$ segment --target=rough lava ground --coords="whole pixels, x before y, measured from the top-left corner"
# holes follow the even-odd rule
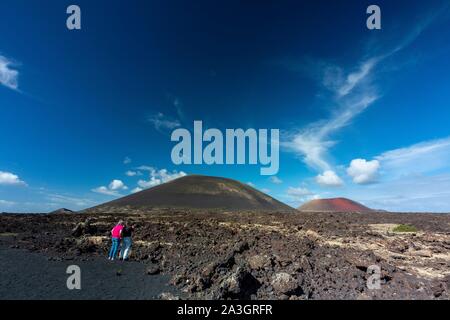
[[[444,214],[345,213],[316,213],[312,212],[284,213],[194,211],[167,209],[150,209],[117,214],[99,213],[36,215],[0,215],[0,246],[24,249],[45,254],[50,259],[86,259],[97,256],[106,256],[109,246],[109,231],[119,219],[125,219],[136,225],[132,259],[145,264],[148,275],[162,273],[170,276],[170,281],[182,291],[184,298],[199,299],[450,299],[450,215]],[[381,267],[381,289],[368,289],[367,281],[371,275],[367,271],[372,264]],[[414,233],[398,233],[391,231],[399,224],[414,225],[419,230]],[[177,298],[171,295],[162,295],[162,298]]]

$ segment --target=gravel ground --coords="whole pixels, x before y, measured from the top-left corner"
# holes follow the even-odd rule
[[[173,287],[168,286],[169,277],[162,275],[145,275],[145,265],[137,262],[112,262],[102,258],[91,258],[85,261],[79,260],[53,260],[44,254],[34,253],[19,249],[0,248],[0,269],[2,273],[0,280],[0,299],[75,299],[79,300],[90,299],[121,299],[128,300],[157,299],[160,294],[164,292],[177,293]],[[66,284],[67,279],[70,275],[65,273],[69,265],[78,265],[81,270],[81,290],[68,290]],[[116,275],[120,271],[121,276]]]
[[[30,215],[0,215],[0,247],[26,250],[45,255],[10,254],[6,251],[0,256],[1,270],[11,270],[2,276],[1,297],[20,297],[61,298],[140,299],[153,298],[166,291],[165,283],[169,282],[179,290],[175,296],[191,299],[382,299],[450,299],[450,214],[366,213],[323,213],[230,212],[201,210],[153,209],[139,210],[126,209],[121,213]],[[124,267],[122,276],[116,277],[117,264],[109,264],[105,257],[110,246],[109,231],[120,218],[136,225],[131,263]],[[74,259],[80,262],[83,272],[83,292],[69,292],[65,287],[66,276],[65,269]],[[380,269],[380,289],[371,289],[368,285],[374,265]],[[417,231],[403,233],[394,231],[402,223]],[[146,276],[145,272],[169,277]],[[47,256],[60,262],[48,261]],[[14,288],[4,290],[5,284]],[[174,297],[164,294],[165,299]]]

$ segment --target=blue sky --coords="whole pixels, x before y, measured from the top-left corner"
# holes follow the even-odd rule
[[[248,183],[293,206],[315,198],[348,197],[374,208],[399,211],[450,211],[450,13],[447,1],[377,1],[382,13],[382,30],[367,30],[366,23],[368,1],[222,1],[75,1],[82,9],[82,31],[69,31],[66,27],[66,9],[73,1],[45,1],[5,0],[0,6],[0,212],[44,212],[59,208],[82,209],[188,174],[203,174],[230,177]],[[202,120],[206,128],[280,128],[280,171],[275,177],[260,176],[259,166],[173,165],[169,154],[174,144],[170,139],[171,130],[181,127],[192,129],[194,120]]]

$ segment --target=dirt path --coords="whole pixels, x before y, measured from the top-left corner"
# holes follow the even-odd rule
[[[176,289],[168,285],[169,277],[162,275],[149,276],[145,274],[145,265],[137,262],[111,262],[106,259],[98,258],[93,258],[86,261],[51,261],[43,254],[29,252],[24,250],[4,248],[0,248],[0,299],[113,299],[157,299],[160,294],[164,292],[176,293]],[[66,284],[67,279],[70,275],[65,273],[68,265],[78,265],[81,269],[81,290],[68,290]],[[119,270],[121,275],[116,275]]]

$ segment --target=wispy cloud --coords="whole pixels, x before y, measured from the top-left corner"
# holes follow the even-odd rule
[[[326,171],[331,171],[336,176],[330,158],[330,150],[338,142],[331,137],[343,128],[351,124],[354,119],[380,98],[381,85],[375,81],[375,75],[378,67],[384,60],[405,48],[416,39],[431,22],[435,18],[431,18],[423,22],[409,34],[393,49],[382,54],[372,53],[365,54],[370,57],[362,59],[357,68],[345,68],[331,64],[319,63],[319,81],[322,87],[328,93],[323,96],[328,97],[327,103],[334,107],[329,117],[312,123],[301,129],[292,130],[288,134],[288,139],[282,142],[282,146],[287,150],[296,153],[310,168],[323,173],[315,180],[323,182],[332,176],[329,172],[325,175]],[[360,177],[356,179],[363,182],[364,178]]]
[[[283,182],[279,177],[275,176],[272,176],[269,178],[270,182],[271,182],[275,184],[282,184]]]
[[[308,189],[304,187],[296,187],[298,188],[293,187],[289,187],[287,191],[287,194],[292,196],[301,197],[312,195],[313,195],[313,192]]]
[[[359,69],[355,71],[348,74],[344,82],[340,84],[337,89],[337,92],[340,97],[343,97],[351,93],[351,91],[369,76],[372,70],[375,66],[379,59],[380,58],[372,58],[366,61],[365,61],[360,65]]]
[[[348,190],[348,195],[370,207],[377,209],[383,209],[391,211],[410,212],[450,212],[450,174],[444,173],[432,176],[420,175],[412,175],[398,178],[378,184],[367,186],[368,190],[354,189]]]
[[[327,120],[322,120],[314,123],[294,134],[290,140],[282,143],[284,147],[299,154],[307,165],[317,170],[331,170],[331,166],[328,160],[328,155],[329,149],[335,145],[336,141],[329,139],[331,135],[349,124],[355,116],[362,112],[376,100],[377,96],[368,94],[357,97],[357,101],[352,101],[348,102],[336,112]]]
[[[341,67],[328,64],[320,63],[319,70],[319,82],[327,92],[331,93],[327,102],[331,105],[335,106],[330,116],[326,119],[319,120],[310,124],[304,128],[291,131],[288,135],[289,137],[287,141],[283,141],[282,144],[287,150],[297,153],[309,167],[322,172],[333,169],[329,159],[329,150],[338,142],[331,138],[337,132],[350,124],[354,118],[364,111],[379,98],[376,87],[373,83],[373,79],[372,74],[377,63],[381,60],[380,57],[373,57],[363,61],[355,70],[346,70]]]
[[[123,161],[124,164],[130,164],[132,161],[133,160],[129,157],[125,157],[125,159]]]
[[[134,168],[137,170],[146,171],[150,171],[157,170],[154,167],[145,165],[141,165],[141,166]]]
[[[290,203],[295,207],[302,203],[315,199],[319,198],[319,195],[316,194],[307,188],[302,186],[300,187],[289,187],[286,192],[286,196],[285,197],[289,203]]]
[[[118,197],[121,194],[116,191],[108,189],[109,188],[105,186],[101,186],[93,189],[92,190],[92,191],[98,193],[106,195],[114,196]]]
[[[0,171],[0,185],[19,185],[26,186],[26,183],[20,179],[18,175],[8,172]]]
[[[77,208],[81,208],[94,205],[95,203],[92,199],[82,198],[64,195],[54,193],[52,194],[48,194],[47,196],[47,200],[51,202],[53,205],[63,207],[67,207],[71,209],[75,207]]]
[[[161,169],[159,170],[155,168],[147,166],[141,166],[141,171],[146,169],[149,173],[149,180],[142,179],[138,181],[138,186],[144,189],[156,186],[160,184],[165,183],[170,181],[181,177],[186,176],[186,173],[182,171],[179,172],[175,170],[170,172],[166,169]]]
[[[445,138],[421,142],[410,146],[393,150],[387,151],[376,157],[376,159],[381,163],[383,171],[398,175],[402,175],[414,173],[428,173],[445,168],[450,169],[450,137]]]
[[[17,70],[13,69],[14,64],[12,61],[1,55],[0,56],[0,84],[11,89],[16,90],[18,89],[18,81],[19,73]]]
[[[9,201],[0,199],[0,205],[2,206],[9,207],[15,205],[16,203],[12,201]]]
[[[157,114],[148,118],[148,121],[153,125],[155,129],[159,131],[164,130],[171,130],[181,126],[181,124],[179,120],[170,118],[160,112],[160,113]]]
[[[143,174],[139,171],[129,170],[125,173],[127,177],[139,176]]]

